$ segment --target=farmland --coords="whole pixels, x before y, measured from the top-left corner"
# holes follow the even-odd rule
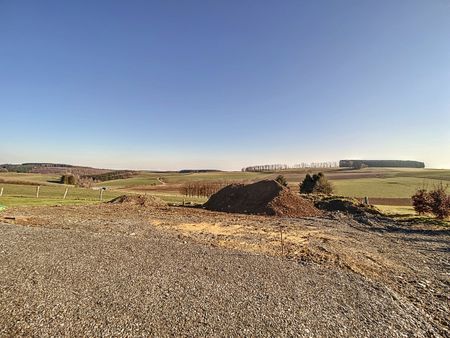
[[[412,169],[367,168],[358,170],[328,169],[324,170],[335,188],[335,193],[342,196],[362,198],[366,196],[374,199],[376,204],[405,206],[409,204],[409,198],[417,189],[423,186],[431,187],[440,182],[450,182],[450,170]],[[155,195],[170,203],[179,203],[183,201],[191,201],[197,203],[203,203],[207,199],[199,197],[185,197],[179,192],[182,185],[191,182],[218,182],[231,183],[236,182],[246,183],[266,179],[274,179],[278,174],[282,174],[287,178],[289,185],[293,191],[298,191],[298,185],[308,171],[305,169],[274,172],[213,172],[191,173],[161,172],[140,172],[129,178],[100,182],[96,183],[97,188],[106,187],[103,199],[110,199],[125,193],[142,193]],[[52,174],[16,173],[0,173],[0,187],[4,188],[3,195],[0,199],[0,203],[7,206],[20,205],[41,205],[94,203],[99,201],[99,191],[90,189],[69,187],[69,191],[66,199],[62,199],[66,186],[57,183],[60,176]],[[36,188],[40,186],[39,198],[36,198]]]

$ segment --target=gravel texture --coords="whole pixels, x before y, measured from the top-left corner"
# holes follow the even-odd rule
[[[410,231],[372,220],[359,222],[343,217],[296,219],[280,219],[256,216],[232,216],[200,210],[173,208],[132,211],[115,207],[86,207],[35,208],[13,211],[18,215],[17,222],[34,226],[8,224],[0,225],[0,336],[292,336],[315,337],[448,337],[449,235],[445,229],[434,232]],[[259,224],[269,235],[281,222],[292,235],[291,242],[287,239],[290,255],[281,257],[269,250],[265,254],[230,248],[228,244],[245,240],[242,234]],[[241,226],[239,236],[229,233],[227,245],[222,245],[204,229],[201,233],[182,231],[188,223],[207,222],[228,229],[238,222]],[[296,231],[309,235],[308,242],[294,242]]]

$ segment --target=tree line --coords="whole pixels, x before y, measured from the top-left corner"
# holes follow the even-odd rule
[[[181,186],[179,191],[183,195],[187,197],[206,197],[208,198],[226,186],[231,183],[227,181],[215,181],[217,182],[209,181],[195,181],[193,182],[188,182]]]
[[[314,168],[318,169],[329,168],[336,168],[339,166],[338,162],[332,161],[328,161],[326,162],[314,162],[308,163],[304,162],[292,165],[282,164],[273,164],[257,165],[246,167],[241,169],[241,171],[246,172],[254,172],[275,171],[293,169],[303,169],[310,168],[314,169]]]
[[[425,168],[425,164],[424,162],[405,160],[339,160],[339,167],[355,168],[358,169],[366,167],[390,167],[411,168]]]

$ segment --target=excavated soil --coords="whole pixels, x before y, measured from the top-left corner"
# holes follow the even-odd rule
[[[317,201],[313,204],[319,209],[334,212],[336,211],[343,212],[353,215],[363,215],[372,214],[379,215],[380,213],[374,206],[370,205],[366,205],[362,203],[355,199],[336,197],[329,197]]]
[[[108,202],[109,203],[114,204],[135,205],[145,207],[154,207],[167,205],[163,201],[156,197],[149,195],[122,195]]]
[[[204,205],[207,210],[236,213],[263,215],[271,215],[291,217],[297,217],[318,216],[321,212],[315,208],[311,202],[291,193],[289,189],[272,180],[266,180],[250,184],[232,184],[222,189],[212,196]]]

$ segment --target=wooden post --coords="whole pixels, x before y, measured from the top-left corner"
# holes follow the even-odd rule
[[[65,192],[63,198],[63,199],[67,199],[66,198],[68,191],[68,187],[66,187]]]
[[[103,199],[103,193],[104,189],[102,187],[100,190],[100,201],[104,200]]]
[[[37,186],[36,193],[36,198],[40,198],[39,197],[40,186]]]
[[[283,227],[280,223],[280,231],[281,247],[281,255],[284,256],[284,248],[283,233]]]
[[[0,192],[0,198],[3,194],[3,189],[5,188],[1,187]]]
[[[369,198],[367,197],[364,198],[364,203],[367,205],[369,205]]]

